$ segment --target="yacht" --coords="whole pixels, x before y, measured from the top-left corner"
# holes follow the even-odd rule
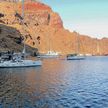
[[[20,58],[17,57],[15,57],[10,60],[5,60],[1,59],[0,62],[0,68],[11,68],[24,67],[30,67],[41,66],[42,64],[41,60],[33,60],[35,61],[31,60],[23,59],[19,57]]]
[[[53,47],[52,49],[52,43],[51,38],[48,34],[48,36],[46,36],[47,40],[46,38],[48,46],[46,47],[48,48],[46,53],[41,53],[36,57],[45,58],[56,58],[60,56],[60,52],[56,52],[54,49]]]
[[[23,52],[18,54],[19,53],[14,54],[16,53],[12,53],[4,55],[0,57],[0,68],[13,68],[20,67],[18,68],[23,67],[28,67],[41,66],[42,65],[42,61],[38,59],[39,60],[33,60],[35,61],[31,60],[27,60],[26,57],[26,53],[25,42],[25,38],[24,41],[24,47]],[[21,22],[22,20],[23,27],[24,29],[24,0],[22,0],[22,17]]]
[[[67,60],[81,60],[85,59],[85,56],[76,54],[68,54],[67,56]]]
[[[84,55],[79,53],[80,47],[79,38],[79,34],[77,32],[77,46],[76,51],[77,49],[76,53],[71,54],[67,54],[67,60],[84,60],[85,58],[85,56]]]
[[[39,54],[38,57],[43,58],[56,58],[60,56],[61,55],[57,52],[53,51],[48,51],[47,53],[43,54]]]

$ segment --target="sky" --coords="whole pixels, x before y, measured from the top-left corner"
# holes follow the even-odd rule
[[[70,30],[71,31],[76,31],[80,33],[80,34],[84,34],[92,37],[99,38],[108,37],[108,0],[40,0],[42,1],[46,4],[47,4],[56,12],[60,14],[62,21],[63,19],[63,24],[65,28]]]

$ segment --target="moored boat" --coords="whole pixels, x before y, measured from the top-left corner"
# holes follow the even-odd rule
[[[0,62],[0,68],[15,68],[20,67],[18,68],[23,67],[32,67],[41,66],[42,64],[42,62],[40,61],[27,60],[23,60],[17,61],[9,60],[11,61],[4,61]]]
[[[68,54],[67,56],[67,60],[81,60],[85,59],[85,56],[74,54]]]
[[[38,57],[43,58],[55,58],[60,56],[61,55],[57,52],[51,51],[46,52],[48,53],[43,54],[39,54]]]
[[[80,43],[79,38],[79,34],[77,32],[77,43],[76,41],[77,45],[76,52],[73,54],[67,54],[67,60],[84,60],[85,58],[85,56],[84,55],[79,53],[80,51],[79,52],[80,48],[80,44],[79,41]]]
[[[41,66],[42,65],[42,61],[40,60],[27,60],[26,57],[27,53],[26,55],[25,41],[25,37],[24,40],[24,45],[23,52],[19,53],[13,53],[13,52],[9,54],[2,55],[0,59],[0,68],[8,68],[23,67],[28,67]],[[24,20],[24,0],[22,0],[22,14],[21,18],[22,16],[21,20],[23,27],[24,30],[24,23],[25,25]]]

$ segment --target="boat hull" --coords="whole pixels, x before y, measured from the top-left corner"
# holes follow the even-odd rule
[[[56,58],[60,56],[58,52],[50,51],[47,52],[49,53],[43,53],[42,55],[42,53],[37,56],[39,58]]]
[[[35,61],[29,60],[23,60],[19,61],[14,61],[16,62],[12,61],[5,61],[0,63],[0,68],[14,68],[27,67],[32,67],[41,66],[42,64],[43,63],[39,60]]]
[[[86,58],[83,56],[71,56],[67,57],[67,60],[84,60]]]
[[[58,55],[40,55],[36,57],[40,58],[56,58],[60,56]]]

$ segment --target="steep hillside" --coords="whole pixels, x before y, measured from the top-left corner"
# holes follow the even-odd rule
[[[18,30],[15,29],[15,28],[0,24],[0,52],[5,51],[10,51],[14,50],[16,52],[21,52],[23,49],[23,42],[22,44],[23,38]],[[26,48],[27,46],[27,52],[30,52],[32,54],[38,50],[33,48],[32,48],[27,45]]]
[[[85,35],[81,35],[75,32],[70,32],[63,27],[63,23],[58,13],[53,12],[51,8],[48,6],[42,3],[36,2],[32,2],[28,1],[30,2],[25,2],[25,12],[24,25],[22,24],[21,9],[21,3],[19,2],[16,3],[12,2],[0,2],[0,23],[4,25],[8,25],[8,26],[16,28],[20,33],[17,35],[22,36],[24,36],[26,39],[26,44],[27,44],[32,47],[37,48],[38,48],[40,52],[47,52],[49,49],[59,52],[63,53],[61,54],[74,53],[76,50],[77,44],[78,38],[77,38],[79,35],[80,47],[80,53],[97,55],[107,55],[108,53],[108,39],[106,38],[105,38],[101,40],[95,39]],[[5,47],[3,46],[2,46],[1,49]],[[7,34],[9,34],[8,32]],[[9,11],[6,11],[7,10]]]

